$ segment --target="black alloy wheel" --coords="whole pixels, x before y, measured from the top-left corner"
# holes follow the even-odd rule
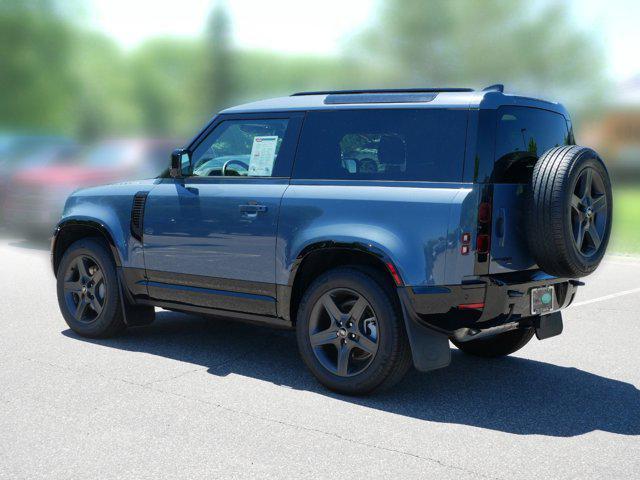
[[[103,274],[96,260],[88,255],[81,255],[75,258],[73,262],[69,264],[65,273],[64,282],[65,301],[68,309],[77,321],[85,323],[91,323],[103,312],[107,294],[107,290]]]
[[[603,161],[593,149],[576,145],[568,145],[549,149],[543,154],[534,166],[528,191],[526,225],[526,237],[531,255],[541,270],[556,277],[573,278],[585,277],[596,270],[605,254],[610,238],[613,210],[613,199],[610,177]]]
[[[72,330],[82,336],[92,338],[106,338],[123,331],[126,327],[117,273],[114,258],[105,242],[97,238],[84,238],[75,242],[68,247],[58,265],[56,274],[58,303],[64,319]],[[152,316],[147,314],[144,318],[148,323],[152,320]],[[144,313],[136,311],[131,313]]]
[[[339,266],[321,274],[306,288],[296,312],[296,334],[301,357],[316,379],[326,387],[336,392],[351,395],[360,395],[388,388],[400,381],[411,366],[412,358],[401,309],[391,280],[382,272],[370,266]]]
[[[309,325],[309,337],[313,352],[323,367],[335,375],[346,377],[357,375],[366,369],[374,359],[378,349],[378,327],[376,317],[371,305],[364,296],[352,290],[344,288],[336,288],[327,292],[317,301],[312,310]]]
[[[576,183],[571,202],[572,212],[571,217],[574,241],[577,249],[583,256],[589,257],[597,252],[604,237],[607,224],[607,199],[604,181],[599,172],[588,166],[581,173]]]

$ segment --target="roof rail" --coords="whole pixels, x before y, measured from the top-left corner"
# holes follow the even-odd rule
[[[502,84],[494,84],[484,88],[483,89],[482,91],[486,92],[487,91],[496,91],[502,93],[504,92],[504,85]]]
[[[389,93],[423,93],[427,92],[431,93],[446,92],[473,92],[474,90],[470,88],[406,88],[402,89],[374,89],[350,90],[313,91],[301,92],[294,93],[290,96],[324,95],[341,94],[373,94],[382,93],[380,94]]]

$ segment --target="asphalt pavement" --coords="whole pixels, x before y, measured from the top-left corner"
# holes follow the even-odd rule
[[[317,383],[299,359],[293,333],[227,321],[159,311],[154,325],[130,330],[123,336],[107,340],[85,340],[69,330],[59,313],[46,245],[0,238],[0,317],[3,327],[0,337],[0,478],[136,478],[360,478],[483,479],[640,478],[640,258],[611,256],[578,292],[575,306],[564,312],[564,334],[541,342],[535,340],[512,356],[495,361],[464,356],[453,347],[451,367],[428,373],[412,372],[390,392],[363,398],[352,398],[331,393]]]

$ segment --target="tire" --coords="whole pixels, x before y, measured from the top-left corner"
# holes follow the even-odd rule
[[[577,146],[564,146],[548,150],[535,165],[531,182],[527,228],[529,247],[539,267],[547,273],[558,277],[577,278],[589,275],[597,268],[605,253],[611,232],[612,212],[612,200],[611,184],[606,167],[596,152],[588,148]]]
[[[119,286],[114,262],[111,254],[101,239],[87,238],[76,241],[66,251],[59,265],[57,273],[57,292],[59,307],[68,326],[79,335],[90,338],[106,338],[121,332],[126,328],[122,310]]]
[[[299,350],[303,361],[321,384],[336,392],[351,395],[360,395],[391,387],[403,378],[411,365],[411,352],[395,292],[376,275],[375,271],[356,267],[342,267],[325,272],[307,288],[298,309],[296,331]]]
[[[465,342],[459,342],[453,339],[450,340],[457,348],[467,354],[487,358],[493,358],[506,356],[519,350],[529,342],[536,331],[532,328],[525,329],[520,329],[504,332],[488,338],[484,338]]]

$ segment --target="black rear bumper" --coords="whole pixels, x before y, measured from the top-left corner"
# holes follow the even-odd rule
[[[455,331],[463,328],[486,329],[509,323],[518,322],[531,316],[531,289],[538,287],[554,285],[554,297],[553,301],[554,311],[558,311],[570,305],[581,282],[576,280],[553,277],[539,271],[525,271],[506,274],[483,276],[464,284],[434,287],[399,287],[399,295],[405,310],[414,322],[451,336]]]

